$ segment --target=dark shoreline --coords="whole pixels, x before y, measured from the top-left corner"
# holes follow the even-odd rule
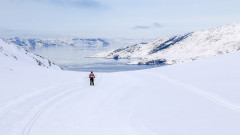
[[[73,71],[88,72],[92,71],[97,72],[113,72],[130,71],[146,69],[149,69],[159,67],[166,66],[165,64],[157,65],[132,65],[121,63],[96,63],[94,64],[90,64],[84,65],[78,64],[80,65],[59,65],[65,70]]]

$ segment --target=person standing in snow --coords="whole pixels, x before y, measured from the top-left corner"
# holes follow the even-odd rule
[[[91,70],[90,76],[89,74],[90,81],[90,85],[93,86],[94,86],[94,80],[95,76]]]

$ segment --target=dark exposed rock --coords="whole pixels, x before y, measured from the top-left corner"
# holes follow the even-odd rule
[[[175,36],[166,41],[155,48],[150,52],[148,53],[151,54],[152,54],[164,49],[165,49],[183,40],[190,36],[192,33],[188,33],[182,36]]]
[[[164,59],[158,59],[156,60],[152,60],[145,62],[139,62],[138,65],[159,65],[166,64],[167,61]]]
[[[114,60],[118,60],[119,59],[119,55],[114,55],[113,58]]]

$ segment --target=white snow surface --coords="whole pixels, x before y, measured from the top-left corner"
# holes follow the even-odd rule
[[[157,40],[153,42],[136,44],[136,45],[126,47],[97,54],[91,57],[115,58],[124,59],[130,59],[129,64],[161,64],[162,62],[166,64],[173,64],[182,62],[186,61],[190,61],[202,58],[228,53],[233,51],[240,50],[240,23],[235,23],[235,24],[220,26],[222,27],[212,28],[212,29],[189,33],[177,36],[167,37],[163,39]]]
[[[48,60],[42,57],[29,52],[23,48],[7,42],[2,39],[0,39],[0,69],[11,70],[9,71],[17,70],[21,70],[27,67],[28,66],[40,66],[48,68],[59,69],[61,68]]]
[[[24,68],[12,71],[0,68],[0,134],[3,135],[240,135],[240,86],[239,82],[240,78],[240,51],[229,53],[229,54],[188,62],[151,69],[135,71],[108,73],[95,73],[95,86],[89,86],[89,82],[88,73],[65,71],[26,65],[22,64]],[[5,66],[0,62],[1,67]],[[1,53],[1,62],[3,57]]]

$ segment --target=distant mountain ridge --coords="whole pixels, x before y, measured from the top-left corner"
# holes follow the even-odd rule
[[[145,43],[141,43],[113,50],[97,54],[90,57],[98,57],[116,59],[129,59],[129,64],[144,64],[148,65],[161,64],[173,64],[182,62],[186,61],[190,61],[205,57],[213,56],[230,52],[240,50],[240,24],[236,23],[230,25],[226,25],[219,27],[201,31],[196,32],[192,32],[185,34],[176,36],[168,37],[151,42]]]
[[[83,39],[85,38],[78,38],[54,39],[49,39],[31,38],[25,38],[15,37],[13,38],[5,38],[5,40],[9,42],[23,47],[28,50],[33,51],[37,48],[50,47],[70,46],[75,47],[73,46],[97,47],[99,46],[100,47],[108,46],[109,44],[109,42],[108,42],[103,39],[99,38],[92,38],[94,39],[89,38]]]

